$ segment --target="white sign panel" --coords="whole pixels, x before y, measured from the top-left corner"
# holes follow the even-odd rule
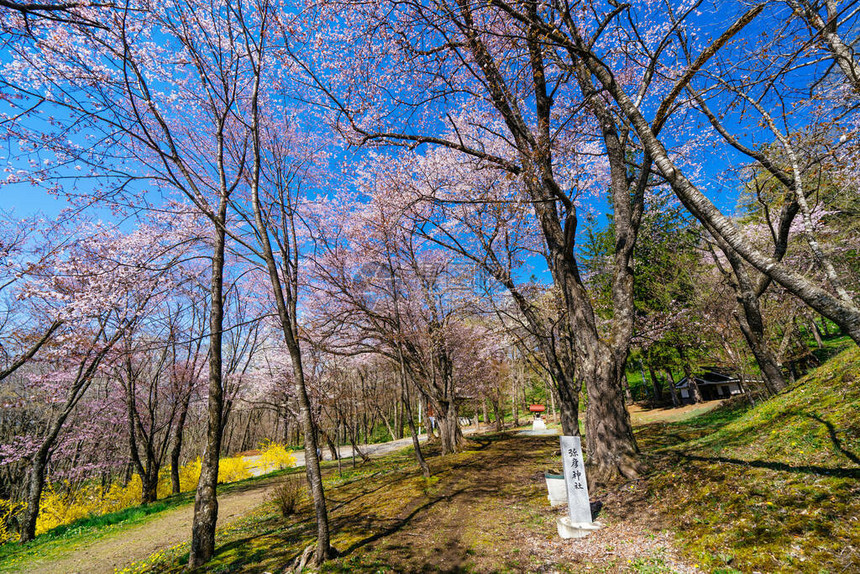
[[[580,437],[576,436],[560,436],[563,470],[567,491],[569,516],[572,524],[592,523],[592,519],[583,458]]]

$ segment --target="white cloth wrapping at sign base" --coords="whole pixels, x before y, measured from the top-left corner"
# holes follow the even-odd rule
[[[568,501],[568,516],[559,518],[557,522],[558,533],[563,538],[582,538],[601,527],[600,523],[594,522],[592,517],[580,437],[576,436],[562,436],[560,439],[563,469]]]

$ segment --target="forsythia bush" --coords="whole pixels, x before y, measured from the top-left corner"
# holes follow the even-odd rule
[[[9,521],[12,516],[25,506],[21,503],[17,503],[4,499],[0,499],[0,545],[8,541],[17,535],[17,533],[9,530]]]
[[[180,467],[179,472],[180,492],[187,492],[195,489],[197,485],[201,471],[201,460],[198,456],[198,458]],[[169,468],[165,472],[161,473],[159,481],[158,494],[160,498],[172,494],[172,485],[169,472]]]
[[[218,482],[223,483],[233,482],[251,477],[251,474],[245,462],[241,457],[230,457],[232,458],[221,459],[219,463]]]
[[[41,498],[39,515],[37,519],[37,535],[61,525],[70,523],[76,520],[90,516],[103,514],[124,509],[139,503],[142,492],[141,480],[138,476],[134,475],[127,485],[123,486],[119,481],[115,482],[106,489],[97,484],[86,484],[79,487],[70,493],[60,494],[52,483],[47,484]]]
[[[270,441],[265,441],[260,446],[261,455],[260,453],[259,465],[267,472],[280,469],[294,467],[297,461],[296,457],[282,444],[277,443]]]

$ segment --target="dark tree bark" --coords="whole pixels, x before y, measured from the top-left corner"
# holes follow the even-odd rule
[[[745,339],[759,366],[768,393],[772,395],[780,392],[786,388],[786,383],[776,356],[767,343],[764,320],[760,306],[760,299],[770,283],[766,276],[761,276],[761,280],[755,285],[750,277],[742,259],[726,242],[718,237],[717,242],[730,264],[732,271],[724,270],[716,257],[715,259],[722,273],[737,295],[738,308],[733,315]],[[788,229],[796,211],[790,207],[783,212],[780,230],[775,248],[775,257],[781,259],[787,249]]]
[[[656,403],[662,401],[662,387],[661,382],[658,377],[653,366],[649,360],[648,368],[654,394],[654,399]]]
[[[681,402],[678,394],[673,375],[670,368],[665,370],[669,389],[671,394],[673,406],[676,407],[680,406]]]
[[[181,493],[180,475],[179,473],[180,465],[180,461],[185,427],[190,399],[190,393],[187,400],[183,402],[176,425],[173,430],[173,437],[170,455],[171,491],[173,495]]]
[[[222,352],[224,304],[223,290],[224,259],[226,240],[226,234],[223,225],[226,220],[227,198],[223,194],[219,207],[218,221],[223,224],[215,228],[215,240],[211,266],[209,336],[208,412],[206,441],[201,466],[201,472],[196,491],[192,527],[192,537],[188,563],[191,568],[199,567],[209,561],[214,554],[215,544],[215,534],[218,513],[217,482],[223,430],[222,417],[224,408],[222,372]]]

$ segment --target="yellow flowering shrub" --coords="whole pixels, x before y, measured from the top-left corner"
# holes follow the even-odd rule
[[[125,486],[117,481],[104,488],[96,481],[83,484],[70,491],[67,484],[62,488],[50,482],[46,484],[40,503],[40,511],[37,520],[37,535],[57,527],[85,517],[99,515],[121,510],[138,505],[142,496],[142,484],[139,476],[134,474]],[[235,482],[252,476],[248,463],[241,457],[232,457],[219,460],[219,483]],[[267,442],[261,452],[267,471],[296,465],[296,458],[280,444]],[[179,468],[180,488],[181,492],[193,491],[197,486],[201,471],[201,459],[197,458]],[[26,505],[0,499],[0,545],[17,535],[8,528],[9,518]],[[157,495],[162,498],[171,494],[172,488],[169,467],[160,472]]]
[[[139,504],[142,493],[141,479],[134,474],[128,484],[123,486],[118,480],[111,484],[107,489],[103,489],[100,484],[92,483],[82,485],[70,492],[60,493],[53,483],[47,483],[40,501],[40,509],[36,529],[37,535],[64,524],[68,524],[82,518],[117,511]]]
[[[240,457],[223,458],[219,462],[218,483],[224,483],[233,482],[251,477],[251,474],[245,461]]]
[[[260,444],[260,454],[259,465],[267,472],[288,468],[295,467],[297,462],[296,457],[282,444],[271,441],[266,441]]]
[[[17,535],[17,533],[9,530],[9,521],[12,516],[25,506],[23,503],[16,503],[12,501],[4,499],[0,499],[0,545],[8,541]]]
[[[180,492],[186,492],[196,489],[200,476],[202,464],[199,457],[178,468],[179,472]],[[169,470],[162,475],[165,480],[159,482],[164,482],[164,494],[159,489],[159,496],[168,496],[171,492],[172,485],[170,483]]]

